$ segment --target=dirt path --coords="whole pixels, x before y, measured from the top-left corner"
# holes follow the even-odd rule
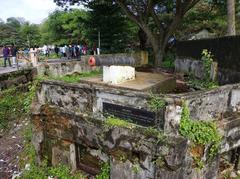
[[[24,141],[23,136],[23,130],[28,124],[29,123],[27,119],[23,120],[25,121],[22,121],[18,124],[13,124],[13,126],[11,130],[7,133],[2,136],[0,136],[0,179],[5,179],[12,178],[12,176],[17,175],[20,171],[19,164],[20,156],[19,156],[23,149],[23,145]]]

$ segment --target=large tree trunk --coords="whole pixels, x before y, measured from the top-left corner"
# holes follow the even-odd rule
[[[145,32],[140,28],[138,32],[138,35],[140,43],[140,48],[141,50],[145,50],[146,48],[147,36]]]
[[[236,35],[235,22],[235,0],[227,0],[227,23],[228,27],[227,31],[227,35]]]
[[[164,50],[162,48],[158,48],[153,51],[154,53],[154,63],[155,67],[157,67],[161,65],[163,58],[164,54]]]

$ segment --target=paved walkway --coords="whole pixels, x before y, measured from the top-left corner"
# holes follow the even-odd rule
[[[10,72],[17,71],[18,70],[16,66],[15,68],[11,67],[7,66],[7,67],[0,66],[0,74],[9,73]],[[19,64],[19,69],[22,69],[24,66],[24,64],[22,63]]]

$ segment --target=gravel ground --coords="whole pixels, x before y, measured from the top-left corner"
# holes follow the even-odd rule
[[[14,178],[13,176],[18,174],[21,172],[19,167],[20,155],[19,157],[20,154],[23,150],[23,146],[24,140],[22,134],[24,129],[29,123],[27,119],[25,119],[19,123],[15,123],[10,131],[6,133],[1,135],[1,132],[0,135],[0,179],[5,179]]]

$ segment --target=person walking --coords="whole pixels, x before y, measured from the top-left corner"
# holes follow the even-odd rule
[[[30,49],[30,59],[34,68],[35,67],[38,65],[38,48],[39,47],[35,46],[34,47]]]
[[[54,51],[57,57],[59,57],[59,47],[56,45],[55,44]]]
[[[3,53],[4,61],[4,67],[8,66],[7,65],[6,62],[8,61],[10,68],[11,66],[10,57],[9,59],[10,52],[9,48],[5,45],[2,52]]]
[[[16,47],[15,47],[13,43],[11,49],[12,60],[12,64],[15,69],[16,64],[17,66],[16,59],[17,53],[18,51]]]

